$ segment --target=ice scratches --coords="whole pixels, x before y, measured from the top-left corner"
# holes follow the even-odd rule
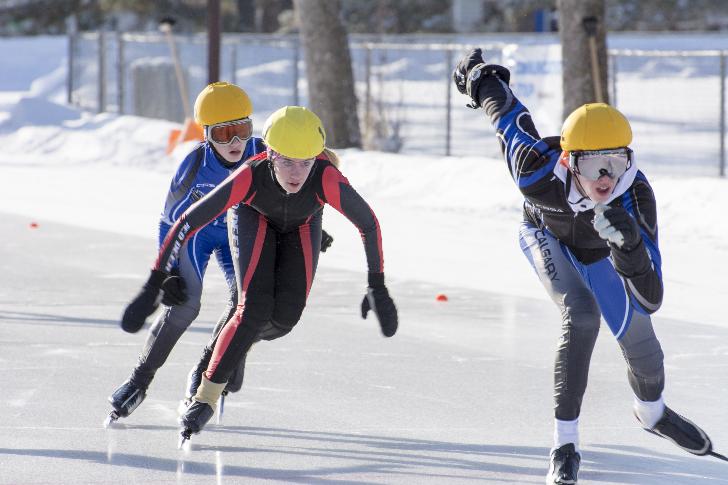
[[[97,278],[104,279],[115,280],[113,281],[121,280],[125,280],[142,281],[142,277],[137,273],[108,273],[104,274],[100,274],[96,275]]]
[[[216,458],[216,473],[217,483],[221,485],[223,483],[224,471],[224,466],[222,458],[222,452],[217,450],[215,454]]]
[[[186,440],[182,445],[179,452],[179,456],[177,460],[177,464],[176,477],[178,483],[182,483],[184,478],[185,470],[186,459],[190,457],[191,453],[191,440]]]
[[[186,440],[182,447],[177,463],[176,478],[178,483],[189,483],[189,478],[185,481],[186,466],[186,462],[192,455],[191,442],[190,440]],[[224,470],[225,468],[223,460],[223,453],[220,451],[215,451],[215,467],[216,483],[219,485],[223,485],[225,476]],[[194,468],[195,463],[191,462]],[[190,470],[191,473],[194,470]]]
[[[8,407],[22,408],[26,406],[27,404],[36,393],[37,389],[27,389],[18,393],[19,395],[7,401],[6,403]]]
[[[117,433],[113,430],[113,426],[107,427],[107,454],[106,452],[107,458],[107,462],[111,463],[116,452],[118,446]]]

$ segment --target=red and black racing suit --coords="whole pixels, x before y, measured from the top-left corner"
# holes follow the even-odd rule
[[[215,383],[226,383],[236,364],[258,338],[271,338],[262,333],[274,334],[273,338],[287,334],[300,319],[316,270],[320,248],[322,209],[326,202],[345,216],[359,229],[364,243],[369,273],[383,273],[383,261],[381,233],[375,214],[334,165],[324,158],[317,158],[306,181],[297,193],[287,194],[276,181],[271,161],[262,153],[249,160],[212,191],[184,212],[170,230],[161,247],[154,269],[169,272],[183,242],[228,209],[228,229],[236,276],[239,298],[237,310],[218,335],[205,377]]]

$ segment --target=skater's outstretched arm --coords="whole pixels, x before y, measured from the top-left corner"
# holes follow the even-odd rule
[[[533,190],[533,185],[543,180],[544,175],[552,171],[559,158],[560,150],[558,137],[541,138],[533,123],[529,110],[516,98],[509,85],[511,72],[503,66],[485,63],[481,49],[474,49],[460,61],[453,73],[453,79],[458,90],[471,98],[472,102],[468,106],[475,109],[482,108],[489,117],[495,129],[505,159],[512,177],[522,191],[526,189]]]
[[[362,301],[361,310],[362,317],[366,318],[371,309],[378,319],[383,333],[386,337],[391,337],[396,333],[398,326],[398,316],[396,307],[384,283],[384,264],[381,231],[376,216],[364,199],[358,194],[339,170],[330,164],[324,168],[322,179],[323,195],[324,200],[347,218],[359,229],[364,245],[368,266],[368,283],[367,294]]]

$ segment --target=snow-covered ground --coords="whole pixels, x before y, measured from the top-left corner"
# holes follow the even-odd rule
[[[289,415],[280,421],[290,428],[277,436],[326,442],[322,449],[353,439],[345,430],[368,434],[367,425],[401,400],[414,408],[412,416],[400,409],[393,414],[405,423],[399,440],[391,441],[398,420],[385,418],[387,436],[359,436],[346,457],[391,456],[392,448],[427,457],[399,456],[401,468],[424,466],[432,484],[440,470],[442,482],[494,476],[500,482],[541,482],[540,465],[550,443],[549,370],[559,319],[518,247],[517,231],[522,201],[500,158],[443,156],[426,153],[393,154],[342,149],[342,172],[375,209],[383,230],[386,276],[401,299],[402,342],[380,377],[399,391],[371,397],[372,410],[350,402],[359,368],[324,384],[329,400],[347,402],[347,418],[327,429],[326,419],[312,419],[303,438]],[[44,63],[29,63],[22,39],[0,40],[0,178],[0,213],[5,213],[6,270],[14,276],[0,287],[0,347],[10,351],[1,362],[11,367],[10,384],[23,388],[33,372],[46,373],[52,356],[79,353],[96,364],[89,370],[97,395],[80,392],[86,398],[99,400],[74,422],[97,449],[99,413],[105,411],[104,397],[128,371],[142,342],[140,334],[130,340],[113,327],[120,308],[141,281],[152,260],[158,215],[175,165],[188,147],[182,146],[170,157],[163,155],[168,134],[175,123],[109,114],[90,114],[65,106],[65,62],[63,41]],[[728,447],[725,420],[717,410],[728,397],[715,380],[726,374],[725,312],[728,233],[722,221],[728,201],[728,180],[713,177],[698,177],[646,170],[657,196],[666,298],[655,323],[673,333],[664,337],[669,371],[684,383],[696,379],[689,388],[672,394],[701,411]],[[53,398],[69,406],[77,382],[47,383],[56,395],[37,403],[31,388],[3,400],[22,419],[39,420],[38,433],[51,430],[53,445],[68,452],[10,452],[13,432],[27,449],[43,449],[33,424],[2,423],[0,470],[6,462],[18,468],[17,456],[52,457],[53,464],[71,472],[74,458],[114,464],[112,449],[84,456],[64,435],[61,410],[52,407]],[[591,455],[608,464],[612,474],[600,475],[601,463],[586,462],[592,481],[615,483],[691,483],[701,474],[723,484],[727,467],[682,456],[665,444],[665,463],[650,460],[634,475],[635,461],[606,453]],[[346,292],[363,282],[364,259],[358,234],[346,219],[327,207],[323,226],[335,236],[334,246],[320,259],[319,285],[334,292],[339,277]],[[52,333],[84,321],[104,321],[104,328],[94,328],[91,348],[80,330],[43,344],[37,368],[16,345],[33,345],[36,327]],[[327,356],[347,334],[332,324],[332,316],[356,311],[327,301],[306,311],[310,327],[320,317],[332,340],[313,349]],[[623,368],[612,341],[591,386],[609,394],[616,385],[620,397],[626,397]],[[328,478],[358,483],[389,482],[416,483],[419,475],[386,475],[390,468],[352,467]],[[325,482],[323,471],[315,475],[275,472],[275,452],[267,454],[268,465],[256,472],[221,473],[228,476],[306,482]],[[186,482],[178,463],[160,458],[150,464],[135,453],[121,455],[123,464],[170,471],[172,476],[158,475],[159,480]],[[592,428],[589,435],[593,446],[615,446],[618,454],[628,453],[630,440],[620,434],[623,423],[603,432]],[[447,365],[447,376],[424,364],[441,343],[446,345],[448,356],[434,359],[458,359],[458,348],[467,348],[464,366]],[[231,449],[209,447],[192,473],[215,476],[215,461]],[[530,398],[523,386],[542,397],[525,407],[543,420],[526,419],[535,428],[525,433],[519,426],[523,417],[511,410]],[[247,421],[247,432],[270,438],[275,432],[277,411],[258,422]],[[424,399],[430,407],[422,420],[432,419],[436,409],[463,421],[459,431],[453,419],[418,424],[416,405]],[[684,149],[687,158],[701,131],[674,131],[674,150]],[[613,396],[592,402],[596,427],[604,425]],[[180,379],[204,339],[204,326],[193,349],[172,368]],[[54,482],[51,474],[26,475],[19,482],[0,471],[0,483]],[[477,432],[468,426],[468,411],[494,405],[499,414],[475,418]],[[101,280],[83,281],[84,271],[124,284],[110,283],[113,303],[106,302]],[[88,235],[100,240],[93,248],[114,247],[112,254],[84,255]],[[378,359],[377,349],[348,344],[346,354]],[[469,386],[450,385],[432,397],[433,379],[464,380]],[[169,418],[175,382],[164,402],[145,404]],[[297,387],[297,412],[320,403]],[[113,365],[106,359],[105,341],[118,338],[129,347],[113,350]],[[489,381],[494,372],[517,398],[513,403]],[[492,136],[482,112],[469,112],[470,122],[483,125],[483,138]],[[660,482],[648,479],[650,467],[669,470]],[[495,457],[508,455],[496,470],[478,465]],[[438,292],[449,293],[450,307],[433,304]],[[97,305],[88,316],[83,295],[86,291]],[[78,279],[64,277],[63,270],[82,266]],[[64,317],[49,319],[36,309],[40,305]],[[102,474],[88,477],[91,483],[117,481]],[[518,454],[532,455],[527,467],[518,468]],[[652,447],[655,441],[642,432],[639,446]],[[365,371],[366,386],[378,387],[374,376]],[[421,376],[409,365],[418,365],[435,375]],[[441,471],[449,466],[469,472],[450,475]],[[154,432],[151,423],[128,432]],[[131,251],[119,239],[148,249]],[[426,450],[447,453],[441,463]],[[174,419],[170,417],[163,432],[173,434]],[[523,374],[508,372],[514,358]],[[488,436],[488,425],[501,430],[501,436]],[[483,455],[459,461],[461,452]],[[520,340],[545,337],[520,348]],[[492,441],[498,450],[472,444]],[[115,271],[99,271],[97,264],[109,264]],[[45,266],[50,272],[45,280],[36,279]],[[323,469],[340,465],[324,459]],[[618,414],[629,415],[627,400]],[[264,359],[256,364],[263,370],[270,368]],[[646,89],[660,85],[660,79],[653,79]],[[680,481],[679,471],[687,469],[685,482]],[[26,275],[22,264],[28,264],[34,271]],[[676,85],[685,93],[695,86]],[[211,281],[221,285],[216,269]],[[292,465],[306,468],[304,458]],[[122,475],[142,482],[141,475]],[[276,440],[265,446],[285,446]],[[407,398],[400,391],[406,380]],[[150,443],[162,443],[157,434]]]

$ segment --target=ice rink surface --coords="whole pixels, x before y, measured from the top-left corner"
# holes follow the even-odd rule
[[[364,274],[320,267],[303,319],[289,337],[256,345],[249,354],[243,391],[227,398],[223,422],[193,436],[189,450],[177,450],[177,405],[183,394],[186,374],[199,355],[226,300],[224,283],[215,262],[210,266],[202,313],[182,338],[153,383],[141,408],[109,430],[101,425],[110,409],[106,397],[128,376],[145,339],[146,328],[134,336],[121,331],[117,323],[123,309],[142,284],[156,253],[153,240],[93,231],[42,221],[34,229],[26,217],[4,214],[0,218],[3,283],[0,287],[0,361],[4,369],[0,419],[0,484],[201,483],[342,483],[355,484],[544,483],[552,431],[552,362],[561,317],[551,303],[447,287],[448,303],[437,303],[433,297],[444,289],[415,281],[388,280],[400,313],[400,332],[391,339],[382,338],[375,320],[361,320],[357,309],[366,283]],[[608,329],[604,325],[594,355],[581,421],[582,461],[580,483],[615,484],[651,484],[728,483],[728,463],[688,454],[640,429],[632,415],[625,365]],[[666,355],[666,403],[704,427],[719,451],[728,452],[727,385],[728,329],[659,318],[654,323]]]

